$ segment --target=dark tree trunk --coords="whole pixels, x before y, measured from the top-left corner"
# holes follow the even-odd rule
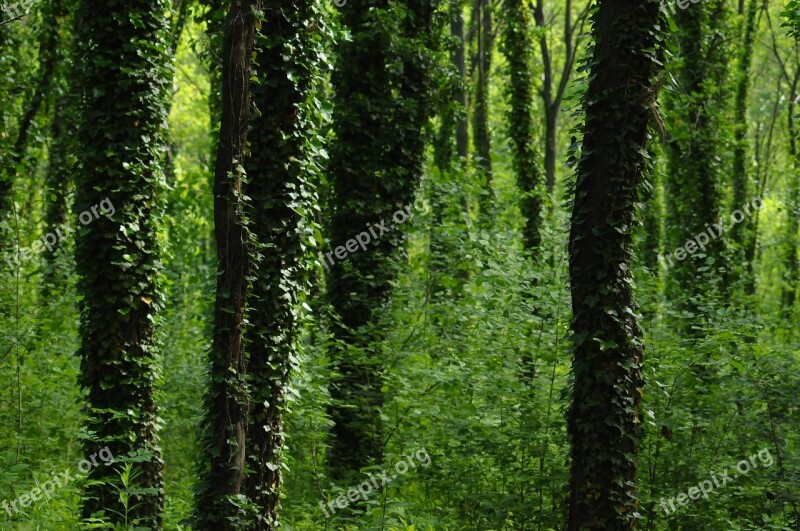
[[[453,56],[453,61],[458,71],[460,84],[457,93],[457,101],[460,108],[456,120],[456,154],[463,165],[468,155],[469,135],[468,112],[469,104],[468,100],[465,43],[465,28],[462,2],[458,0],[453,0],[454,5],[451,22],[451,31],[458,41]]]
[[[646,210],[643,214],[644,218],[643,227],[645,232],[641,252],[642,263],[647,267],[651,274],[657,275],[659,271],[658,260],[658,255],[660,251],[661,233],[660,224],[662,213],[657,191],[658,187],[658,175],[656,171],[650,177],[650,185],[644,196],[646,205]]]
[[[106,445],[117,458],[133,451],[146,451],[150,457],[134,465],[140,474],[132,487],[146,490],[131,497],[127,520],[148,528],[160,528],[163,505],[163,466],[157,433],[160,422],[155,401],[155,387],[158,373],[157,346],[154,336],[155,313],[162,307],[162,296],[156,282],[160,253],[154,221],[156,192],[163,177],[166,111],[171,79],[170,58],[167,52],[168,28],[163,14],[170,8],[165,1],[135,2],[111,2],[84,0],[79,10],[76,35],[81,61],[77,74],[84,92],[82,122],[78,132],[80,169],[78,173],[73,217],[84,225],[75,236],[81,307],[80,384],[86,391],[86,429],[92,434],[85,444],[87,455]],[[83,498],[83,517],[102,511],[112,523],[123,523],[126,511],[119,498],[120,481],[114,471],[102,466],[92,468]],[[91,221],[84,223],[88,211]]]
[[[393,224],[393,213],[412,205],[424,158],[423,128],[429,116],[432,60],[430,52],[434,37],[432,21],[436,3],[429,0],[404,0],[405,16],[398,20],[395,12],[387,16],[388,1],[370,0],[358,9],[343,9],[342,22],[352,33],[352,41],[340,41],[338,66],[333,75],[333,126],[336,134],[330,150],[331,208],[328,232],[332,250],[345,246],[347,241],[381,223]],[[329,387],[333,401],[330,412],[334,424],[330,444],[329,461],[332,477],[339,479],[367,465],[382,461],[383,432],[380,420],[382,373],[381,353],[377,346],[383,334],[377,325],[380,311],[388,300],[395,275],[394,261],[404,253],[405,235],[402,227],[393,227],[388,233],[372,238],[367,248],[350,253],[343,259],[332,258],[327,283],[329,301],[337,316],[332,326],[335,343],[331,350],[331,360],[338,374]],[[395,50],[388,35],[395,33],[405,45]],[[399,61],[403,66],[398,73],[385,68],[392,61]]]
[[[251,120],[250,157],[245,165],[248,177],[245,189],[252,202],[252,228],[258,253],[248,312],[248,328],[246,334],[249,355],[248,376],[251,389],[251,403],[247,439],[247,468],[252,471],[246,479],[245,487],[248,498],[260,507],[252,529],[272,530],[278,527],[279,493],[282,478],[281,454],[284,447],[283,423],[288,395],[288,380],[297,363],[299,327],[298,316],[298,297],[308,287],[306,259],[310,232],[304,213],[312,212],[316,194],[309,180],[314,163],[308,159],[306,148],[311,121],[306,104],[318,63],[317,35],[309,31],[305,22],[324,15],[316,8],[316,0],[263,0],[264,19],[257,43],[256,59],[259,79],[253,87],[255,113]]]
[[[217,283],[212,347],[209,355],[210,389],[206,392],[201,483],[198,490],[196,528],[201,529],[234,529],[239,527],[230,522],[240,519],[242,509],[231,498],[240,493],[245,470],[245,438],[248,414],[248,400],[243,332],[250,266],[251,238],[246,226],[243,182],[251,101],[250,89],[251,65],[257,22],[255,11],[261,8],[259,0],[246,0],[232,4],[224,25],[222,64],[221,120],[214,179],[214,213],[217,254]]]
[[[652,50],[659,45],[660,1],[646,0],[633,5],[627,0],[602,0],[592,17],[594,42],[590,65],[589,83],[583,102],[585,118],[582,155],[577,168],[569,244],[573,344],[574,396],[568,418],[568,430],[572,444],[571,491],[567,529],[574,531],[585,529],[621,530],[634,528],[637,519],[636,476],[636,457],[642,433],[639,406],[641,400],[643,339],[637,320],[631,277],[632,228],[636,220],[635,209],[643,179],[648,120],[653,99],[651,82],[659,67]]]
[[[477,42],[478,48],[476,64],[477,70],[475,104],[473,131],[475,154],[477,158],[477,165],[482,182],[481,196],[479,201],[481,216],[488,221],[494,205],[494,195],[492,183],[493,175],[491,156],[491,141],[488,121],[489,117],[489,80],[493,45],[492,0],[475,0],[473,17],[477,34]]]
[[[434,148],[434,156],[437,167],[443,172],[451,169],[453,161],[453,137],[455,132],[455,154],[458,159],[459,163],[463,165],[467,156],[469,139],[468,130],[468,101],[466,87],[466,64],[463,7],[461,0],[449,0],[450,33],[453,40],[450,52],[452,67],[457,75],[449,78],[447,92],[444,96],[446,100],[442,104],[441,123]]]
[[[548,193],[553,193],[555,182],[556,164],[558,156],[558,146],[557,142],[558,130],[557,120],[560,109],[555,110],[549,108],[545,110],[545,162],[546,186]]]

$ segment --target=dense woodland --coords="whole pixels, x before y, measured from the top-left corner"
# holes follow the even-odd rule
[[[154,529],[237,530],[800,530],[800,302],[798,298],[800,226],[800,0],[1,0],[0,40],[0,530]]]

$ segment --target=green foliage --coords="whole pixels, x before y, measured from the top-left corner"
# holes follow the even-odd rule
[[[296,530],[562,530],[570,496],[570,440],[566,421],[574,387],[568,339],[571,297],[567,261],[568,209],[551,196],[552,210],[539,220],[540,243],[532,261],[525,250],[528,220],[519,172],[539,168],[534,141],[543,137],[546,118],[534,95],[543,88],[539,36],[548,38],[554,64],[562,64],[563,0],[542,1],[543,23],[530,31],[530,3],[495,3],[493,11],[500,44],[488,92],[495,211],[486,224],[478,224],[478,199],[485,188],[475,161],[456,161],[449,129],[448,151],[428,145],[432,111],[444,136],[446,119],[473,118],[476,103],[455,101],[462,82],[444,41],[449,17],[464,5],[435,7],[428,31],[420,33],[428,3],[349,0],[344,4],[295,1],[265,3],[253,84],[257,97],[251,129],[247,217],[260,242],[252,286],[263,291],[248,313],[249,388],[270,406],[253,408],[250,429],[268,425],[283,449],[278,460],[258,458],[252,445],[242,493],[231,498],[233,528],[267,527],[266,507],[280,497],[280,528]],[[0,506],[0,530],[191,529],[206,375],[216,277],[211,176],[221,108],[221,38],[227,4],[208,0],[190,6],[192,16],[176,51],[174,84],[164,57],[171,40],[160,16],[175,20],[164,2],[83,2],[80,26],[62,19],[52,86],[34,120],[3,211],[4,251],[32,246],[60,216],[73,225],[81,211],[109,195],[117,213],[92,222],[50,252],[20,264],[0,262],[0,500],[14,501],[57,470],[75,469],[95,437],[132,450],[149,447],[80,427],[93,425],[135,436],[133,424],[159,427],[164,466],[162,524],[137,523],[145,501],[161,495],[145,476],[157,448],[70,483],[49,498],[10,515]],[[594,331],[596,360],[611,360],[617,346],[644,341],[639,408],[598,397],[597,409],[623,427],[636,413],[638,456],[620,451],[622,444],[605,443],[596,455],[619,460],[599,469],[611,480],[635,465],[638,529],[796,530],[800,514],[797,304],[786,305],[788,258],[797,252],[791,238],[796,166],[791,149],[796,38],[800,33],[800,3],[758,7],[744,125],[732,88],[741,86],[746,18],[711,0],[689,5],[659,27],[677,34],[667,56],[642,54],[667,66],[662,104],[645,96],[633,112],[624,110],[626,89],[603,95],[605,125],[618,124],[603,140],[627,138],[641,116],[663,111],[667,145],[641,151],[596,149],[573,138],[572,166],[601,152],[600,164],[643,157],[654,193],[640,179],[639,200],[655,204],[640,240],[637,215],[618,232],[595,239],[606,265],[631,255],[629,271],[613,270],[636,295],[643,337],[613,337],[620,321],[609,315]],[[723,216],[738,207],[733,176],[737,148],[743,144],[750,191],[764,190],[752,257],[730,238],[725,239],[729,293],[720,292],[718,262],[687,265],[688,289],[676,291],[654,258],[675,246],[649,237],[663,230],[669,241],[691,224],[712,222],[697,181],[688,178],[680,191],[670,187],[704,165],[717,177],[715,207]],[[39,50],[50,34],[57,2],[41,2],[24,18],[0,27],[0,163],[7,161],[48,59]],[[366,368],[378,385],[354,387],[354,403],[370,402],[369,420],[379,422],[382,460],[341,479],[330,472],[341,464],[330,451],[334,407],[341,407],[341,360]],[[340,270],[309,269],[314,259],[415,201],[424,206],[399,230],[338,263]],[[126,407],[86,408],[78,352],[110,361],[92,367],[114,386],[106,391],[114,400],[150,394],[161,410],[152,418]],[[319,507],[424,447],[432,463],[403,474],[358,503],[327,517]],[[766,448],[775,459],[673,512],[665,512],[662,503]],[[130,348],[112,357],[101,343],[136,315],[153,324],[146,352],[122,375],[119,364],[134,357]],[[612,289],[587,258],[586,298],[607,309]],[[645,38],[642,8],[624,3],[619,39]],[[608,170],[598,182],[605,206],[619,208],[632,192],[609,193],[628,173]],[[692,95],[684,77],[685,52],[700,49],[704,81]],[[74,134],[79,111],[69,97],[70,85],[83,90],[87,118],[102,125]],[[104,513],[82,518],[82,495],[101,491]],[[71,43],[103,62],[73,72]],[[57,178],[79,158],[92,161],[76,173],[78,188]],[[739,289],[737,275],[752,264],[755,291]],[[564,115],[558,148],[581,117]],[[73,258],[77,242],[80,274],[101,275],[94,284],[78,279]],[[639,378],[636,366],[618,362],[620,377]],[[108,90],[119,79],[130,80],[123,99]],[[593,75],[569,86],[567,94],[584,92]],[[714,160],[673,151],[689,144]],[[705,133],[696,128],[697,111],[710,114]],[[690,26],[703,42],[681,47]],[[101,130],[117,136],[115,150],[99,139]],[[161,28],[143,42],[140,23]],[[346,327],[341,308],[357,323],[369,321],[363,328]],[[138,89],[145,107],[124,105]],[[153,307],[137,297],[154,285]],[[558,164],[556,190],[571,171]],[[476,76],[474,54],[467,53],[467,75]],[[132,120],[145,110],[158,124]],[[688,217],[662,218],[667,206]],[[95,252],[113,240],[110,255]],[[147,17],[112,16],[122,10]],[[720,6],[731,14],[714,18]]]

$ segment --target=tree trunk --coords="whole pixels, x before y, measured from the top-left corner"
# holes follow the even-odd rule
[[[516,176],[520,197],[520,210],[525,221],[523,231],[523,242],[525,251],[530,254],[535,253],[539,246],[541,239],[539,232],[541,223],[541,174],[539,170],[539,155],[535,147],[532,101],[533,94],[532,55],[533,44],[531,34],[530,14],[527,5],[521,0],[506,0],[503,33],[503,51],[507,59],[509,74],[509,78],[506,93],[509,109],[507,117],[509,137],[512,150],[512,165]]]
[[[299,334],[298,297],[307,289],[307,244],[311,231],[304,214],[313,211],[317,195],[309,181],[314,164],[305,152],[312,120],[308,115],[307,101],[314,75],[318,76],[318,36],[306,29],[306,21],[323,16],[313,0],[264,0],[263,9],[265,18],[257,41],[256,59],[259,78],[252,89],[256,111],[251,120],[250,156],[245,165],[249,179],[245,189],[252,202],[252,230],[257,244],[253,284],[249,303],[247,339],[249,357],[248,377],[251,388],[251,403],[247,439],[247,468],[252,471],[246,479],[245,491],[249,499],[260,507],[252,529],[272,530],[278,527],[279,491],[282,477],[281,454],[284,447],[284,420],[290,375],[297,367]]]
[[[77,119],[76,113],[78,105],[75,95],[77,89],[70,71],[74,66],[74,43],[68,38],[61,37],[58,46],[58,63],[53,81],[52,116],[50,127],[51,144],[48,153],[49,161],[45,181],[47,192],[47,201],[45,211],[45,231],[51,231],[67,222],[68,206],[67,195],[73,179],[74,155],[76,151]],[[61,291],[66,273],[59,258],[63,251],[61,246],[55,252],[42,253],[42,297],[47,300],[54,294]],[[54,19],[70,20],[74,9],[61,0],[51,3],[51,7]],[[64,25],[62,21],[62,34]]]
[[[493,175],[491,156],[491,142],[488,119],[489,80],[493,45],[492,0],[475,0],[474,8],[475,12],[473,16],[477,33],[478,54],[476,64],[478,72],[476,83],[475,110],[473,128],[474,144],[478,170],[482,181],[481,197],[479,202],[481,216],[486,220],[490,218],[494,203],[494,195],[492,183]]]
[[[454,0],[455,6],[451,21],[451,29],[457,40],[453,61],[457,69],[459,76],[460,85],[457,92],[457,101],[460,107],[456,120],[456,154],[463,165],[468,155],[469,136],[468,111],[469,107],[467,87],[466,55],[465,50],[465,30],[462,1]]]
[[[557,143],[558,131],[558,127],[557,120],[560,109],[547,109],[545,112],[545,161],[546,189],[548,193],[553,193],[555,182],[556,164],[558,157],[558,147]]]
[[[585,118],[582,155],[577,168],[569,243],[574,369],[573,399],[568,418],[568,431],[572,442],[571,489],[567,530],[574,531],[585,529],[634,529],[637,520],[636,457],[642,433],[639,406],[641,400],[643,337],[635,316],[636,308],[632,291],[631,258],[633,245],[631,229],[635,222],[635,206],[643,180],[648,119],[653,98],[651,83],[659,64],[652,52],[659,44],[659,0],[645,0],[634,6],[626,0],[602,0],[592,16],[594,41],[588,87],[583,102]]]
[[[232,498],[240,493],[245,469],[245,438],[248,414],[248,400],[243,332],[250,266],[249,255],[252,247],[245,219],[245,199],[242,191],[251,101],[250,88],[251,64],[257,21],[255,12],[260,10],[260,0],[245,0],[232,4],[226,19],[222,50],[222,76],[221,120],[214,179],[214,213],[217,254],[217,284],[212,347],[209,354],[210,386],[205,401],[202,480],[197,497],[197,529],[237,529],[242,527],[231,523],[241,517],[242,509]]]
[[[784,265],[784,283],[782,289],[782,309],[785,316],[789,316],[795,302],[798,280],[798,272],[799,266],[797,257],[798,245],[798,229],[800,225],[800,155],[797,148],[798,136],[798,130],[795,120],[798,84],[800,80],[800,67],[795,73],[790,88],[789,94],[787,122],[789,139],[789,154],[791,158],[793,171],[789,179],[788,196],[785,207],[786,211]],[[756,253],[750,252],[751,257]]]
[[[39,63],[38,79],[31,93],[16,131],[14,143],[10,146],[10,152],[2,154],[0,160],[0,216],[4,216],[9,212],[13,195],[13,187],[18,167],[24,160],[29,141],[29,136],[37,116],[50,91],[59,56],[60,26],[64,9],[63,1],[56,0],[44,11],[45,22],[41,31],[38,53]]]
[[[750,74],[756,28],[756,18],[758,7],[758,0],[749,0],[744,22],[744,32],[740,43],[734,116],[734,155],[732,176],[733,200],[735,209],[751,201],[753,193],[748,162],[749,148],[747,110],[750,82]],[[755,289],[755,283],[753,275],[753,264],[745,258],[750,245],[750,240],[757,237],[753,230],[754,222],[753,218],[747,218],[732,227],[731,239],[735,246],[735,263],[741,263],[741,280],[746,293],[753,294]],[[729,274],[729,281],[737,280],[732,276],[735,272],[731,270]]]
[[[84,0],[79,10],[76,37],[82,63],[76,74],[83,89],[83,119],[78,135],[81,170],[78,174],[73,217],[83,225],[75,236],[81,312],[80,384],[86,391],[86,430],[92,435],[84,442],[87,456],[106,446],[117,458],[135,450],[147,452],[148,458],[133,465],[139,474],[131,487],[144,490],[130,498],[128,509],[123,508],[118,490],[123,488],[115,471],[102,465],[91,469],[83,500],[83,517],[102,511],[113,524],[132,523],[148,528],[161,528],[163,502],[163,466],[157,433],[160,422],[155,401],[155,388],[159,367],[154,330],[155,317],[163,302],[156,280],[160,266],[160,252],[153,215],[158,210],[154,200],[163,175],[166,111],[171,81],[170,58],[167,51],[168,28],[163,14],[169,9],[165,1],[108,3],[100,0]]]
[[[539,32],[539,45],[543,70],[541,86],[538,92],[542,100],[545,119],[545,181],[546,191],[549,195],[554,191],[558,153],[558,119],[563,99],[573,67],[576,56],[576,38],[581,32],[575,30],[584,20],[589,7],[579,15],[577,20],[573,25],[572,16],[572,0],[565,0],[564,13],[564,30],[562,39],[564,44],[564,62],[561,69],[561,77],[556,81],[553,57],[550,50],[551,38],[549,34],[553,26],[545,13],[544,0],[536,0],[533,10],[533,17]]]
[[[666,185],[665,254],[662,259],[668,268],[668,291],[670,299],[678,301],[683,311],[698,315],[698,300],[711,290],[718,288],[725,269],[725,237],[712,225],[720,221],[730,226],[728,218],[720,220],[720,157],[724,128],[720,121],[726,94],[727,56],[724,35],[726,9],[722,0],[712,3],[701,3],[676,12],[675,19],[678,26],[679,60],[677,75],[680,87],[672,104],[671,119],[675,124],[669,128],[672,137],[668,144],[669,169]],[[702,251],[694,244],[695,252],[677,251],[702,233],[708,241]]]
[[[467,155],[469,138],[468,133],[468,105],[466,87],[466,70],[463,7],[461,0],[450,0],[449,6],[450,28],[450,33],[454,40],[451,50],[451,64],[458,76],[449,78],[445,98],[452,97],[455,101],[445,101],[442,106],[441,123],[434,148],[434,156],[436,165],[442,173],[452,168],[453,158],[453,136],[455,132],[455,154],[462,166]]]
[[[331,326],[334,340],[330,355],[337,374],[330,386],[332,402],[330,413],[334,423],[330,445],[329,462],[332,477],[339,479],[367,465],[382,461],[383,432],[380,419],[382,374],[381,352],[378,345],[383,335],[376,318],[389,297],[396,274],[394,263],[399,253],[403,257],[405,238],[402,226],[393,227],[394,214],[412,205],[424,158],[423,128],[429,117],[433,42],[432,18],[437,3],[429,0],[404,0],[406,16],[398,20],[397,10],[387,17],[388,1],[370,0],[362,8],[342,10],[342,22],[351,31],[352,41],[340,41],[337,68],[333,75],[333,124],[335,139],[330,148],[331,208],[328,231],[332,250],[343,246],[358,235],[368,235],[370,226],[376,233],[365,250],[359,249],[340,259],[328,253],[328,299],[337,316]],[[403,65],[397,73],[384,66],[396,60]],[[404,42],[397,50],[387,35],[395,35]],[[385,234],[377,227],[382,223],[392,228]]]

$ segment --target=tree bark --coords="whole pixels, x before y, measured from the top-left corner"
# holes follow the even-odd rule
[[[443,172],[451,169],[453,162],[453,137],[455,132],[455,154],[462,166],[467,156],[469,139],[468,128],[468,100],[466,88],[466,64],[463,7],[461,0],[449,0],[450,34],[454,41],[450,51],[451,63],[457,77],[451,77],[447,87],[446,99],[452,97],[454,101],[445,101],[442,106],[441,123],[434,148],[434,155],[436,166]]]
[[[332,76],[334,141],[331,145],[331,196],[328,233],[332,250],[345,246],[347,241],[381,223],[390,225],[396,212],[412,205],[424,158],[423,128],[429,117],[433,60],[431,52],[434,44],[432,21],[437,2],[428,0],[403,0],[406,15],[398,20],[397,10],[387,17],[388,2],[384,0],[366,0],[362,8],[343,10],[342,21],[351,32],[352,40],[339,42],[337,67]],[[395,261],[404,255],[405,234],[401,227],[394,227],[386,233],[372,238],[368,248],[348,254],[344,259],[332,258],[327,283],[329,301],[337,316],[331,326],[334,340],[330,356],[337,373],[330,386],[332,401],[330,413],[334,422],[329,453],[331,476],[340,479],[370,464],[382,461],[383,433],[380,417],[383,396],[381,391],[383,370],[379,345],[383,333],[378,324],[378,314],[389,298],[393,281],[396,277]],[[393,61],[403,64],[398,73],[385,67]],[[403,45],[395,49],[390,34],[396,35]]]
[[[257,42],[256,61],[259,66],[258,79],[253,88],[255,111],[251,121],[250,157],[245,164],[248,180],[245,188],[252,204],[252,230],[257,246],[248,314],[247,340],[249,357],[248,376],[251,389],[251,403],[247,436],[247,468],[252,471],[246,478],[245,491],[249,499],[259,506],[252,529],[271,530],[278,528],[279,494],[282,478],[281,456],[284,446],[284,419],[288,397],[289,378],[297,367],[300,326],[298,312],[299,297],[308,287],[308,241],[313,229],[307,225],[307,217],[316,204],[316,194],[310,181],[315,163],[309,159],[307,148],[312,121],[306,103],[317,71],[319,37],[307,27],[306,21],[323,16],[314,0],[263,0],[264,19]]]
[[[535,23],[540,30],[539,45],[543,65],[542,85],[538,92],[542,100],[545,119],[545,148],[544,152],[545,166],[545,183],[547,194],[553,193],[555,184],[556,165],[558,158],[558,120],[564,95],[569,81],[576,56],[576,37],[581,32],[575,30],[583,23],[589,8],[589,3],[573,24],[572,17],[572,0],[565,0],[563,41],[564,45],[564,62],[562,66],[560,79],[556,80],[554,63],[550,48],[548,33],[549,29],[544,10],[544,0],[536,0],[533,12]]]
[[[651,91],[652,80],[659,67],[652,50],[659,46],[659,0],[643,0],[634,6],[626,0],[602,0],[592,16],[594,44],[590,66],[589,85],[583,99],[584,119],[582,155],[577,168],[569,243],[574,369],[573,399],[567,422],[571,443],[570,501],[567,528],[571,531],[587,529],[634,529],[637,520],[636,455],[642,434],[639,404],[641,400],[643,340],[636,316],[631,274],[632,228],[636,221],[635,208],[643,178],[648,121],[654,96]]]
[[[80,384],[86,391],[86,429],[90,436],[84,443],[87,456],[106,446],[118,458],[132,451],[145,451],[146,459],[133,465],[138,474],[131,487],[143,490],[131,497],[127,510],[121,503],[118,489],[124,489],[115,471],[104,466],[92,467],[83,498],[83,517],[102,511],[112,524],[132,523],[147,528],[162,528],[163,492],[163,464],[157,433],[160,422],[155,401],[155,389],[159,371],[154,326],[157,312],[162,306],[162,296],[157,281],[160,251],[154,219],[156,194],[163,177],[166,113],[171,81],[170,57],[167,52],[168,27],[164,15],[168,8],[165,1],[107,3],[100,0],[84,0],[80,5],[75,39],[81,60],[76,76],[83,91],[82,121],[78,135],[80,170],[78,174],[73,217],[83,225],[75,236],[81,312]]]
[[[202,481],[197,494],[197,529],[237,529],[242,527],[233,523],[241,516],[241,509],[232,498],[241,492],[245,467],[245,436],[247,429],[248,408],[247,369],[243,340],[245,309],[251,265],[249,260],[252,244],[245,217],[245,198],[242,192],[251,101],[250,87],[251,65],[260,0],[243,0],[232,4],[225,21],[222,51],[222,76],[221,121],[214,177],[214,214],[217,257],[217,284],[214,317],[213,340],[209,355],[210,387],[206,394],[201,472]]]
[[[477,71],[475,105],[473,132],[475,153],[482,186],[481,194],[479,203],[481,216],[488,221],[494,206],[494,195],[492,183],[493,175],[491,156],[491,140],[488,121],[489,117],[489,82],[493,45],[492,0],[475,0],[473,16],[477,33],[478,54],[476,63]]]
[[[798,129],[795,121],[798,93],[798,84],[800,80],[800,67],[795,72],[790,86],[787,116],[787,125],[789,140],[789,154],[791,158],[793,171],[789,178],[788,197],[786,202],[785,247],[783,262],[784,262],[784,281],[782,289],[782,307],[784,315],[789,316],[795,302],[800,265],[797,258],[798,246],[798,230],[800,226],[800,155],[797,148],[798,136]],[[749,253],[751,260],[755,253]]]
[[[743,24],[744,28],[742,39],[740,43],[734,116],[734,156],[732,174],[733,200],[735,208],[739,208],[751,201],[753,193],[748,163],[749,147],[747,112],[750,84],[750,74],[756,29],[756,17],[758,9],[758,0],[749,0]],[[756,289],[752,262],[747,259],[747,251],[751,246],[751,239],[757,238],[753,229],[755,221],[751,218],[747,218],[732,227],[731,238],[735,245],[735,263],[741,263],[740,278],[746,293],[752,295]],[[729,273],[729,281],[737,280],[731,276],[736,273],[731,269]]]
[[[679,301],[680,308],[688,315],[699,315],[698,301],[708,293],[719,288],[725,270],[725,237],[713,231],[713,224],[720,221],[720,153],[724,128],[720,121],[724,103],[727,98],[726,79],[728,62],[724,32],[727,10],[722,0],[703,3],[676,12],[675,21],[678,26],[679,60],[676,69],[680,90],[676,91],[669,115],[672,122],[667,150],[669,169],[666,180],[665,263],[668,268],[667,291],[671,300]],[[679,260],[671,254],[688,241],[710,230],[713,234],[703,252],[687,253],[685,260]],[[701,329],[685,327],[691,331]],[[727,217],[723,222],[729,225]]]
[[[509,137],[512,149],[512,165],[515,173],[520,196],[520,210],[525,221],[523,231],[523,245],[526,252],[532,255],[538,249],[541,239],[540,232],[542,203],[541,176],[539,169],[539,155],[535,148],[536,142],[534,136],[532,100],[533,96],[532,53],[533,46],[529,11],[522,0],[506,0],[502,47],[508,63],[509,77],[506,93],[509,109],[507,117]]]
[[[77,150],[76,142],[78,101],[75,96],[77,89],[70,69],[74,67],[74,43],[71,38],[62,35],[59,40],[57,56],[58,65],[54,74],[50,131],[51,141],[48,153],[49,162],[45,179],[45,185],[48,193],[44,219],[46,230],[50,231],[67,222],[68,206],[67,194],[73,180],[74,154]],[[59,259],[61,252],[57,251],[42,254],[42,295],[45,300],[62,289],[66,274]],[[72,20],[73,6],[59,0],[52,3],[50,7],[54,19],[61,20],[61,33],[67,33],[64,29],[64,19]]]

